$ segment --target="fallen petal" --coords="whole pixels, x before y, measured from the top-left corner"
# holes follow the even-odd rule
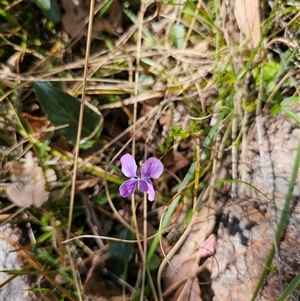
[[[216,249],[215,246],[216,242],[216,238],[215,235],[211,234],[205,241],[202,245],[200,249],[201,255],[202,258],[206,257],[210,257],[211,256],[215,253]]]
[[[137,166],[135,161],[133,157],[129,154],[126,154],[122,156],[120,160],[122,165],[122,170],[123,174],[127,177],[137,177],[136,173],[137,169]]]

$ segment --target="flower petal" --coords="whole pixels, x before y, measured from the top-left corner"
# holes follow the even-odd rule
[[[136,188],[136,187],[138,180],[136,179],[130,179],[126,181],[119,187],[119,189],[120,195],[125,198],[133,194]]]
[[[127,177],[137,177],[136,173],[137,169],[137,166],[135,161],[133,157],[129,154],[126,154],[122,156],[120,160],[122,165],[122,170],[123,174]]]
[[[201,258],[208,257],[212,256],[215,252],[216,250],[216,238],[213,234],[209,236],[202,245],[200,249],[201,249]]]
[[[141,177],[142,179],[146,178],[150,178],[157,179],[162,173],[164,168],[162,163],[159,159],[152,157],[146,160],[146,161],[141,168]]]
[[[154,201],[155,197],[155,193],[154,188],[152,184],[153,183],[148,183],[147,181],[148,187],[148,192],[147,190],[148,196],[148,200],[150,201]]]
[[[155,193],[153,185],[150,179],[146,179],[148,180],[139,180],[138,185],[138,189],[142,192],[147,192],[148,194],[148,200],[150,201],[154,201],[155,195]]]
[[[139,180],[138,185],[138,189],[142,192],[147,192],[149,188],[148,189],[148,184],[147,182],[143,180]]]

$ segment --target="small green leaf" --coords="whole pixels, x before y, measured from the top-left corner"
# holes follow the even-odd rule
[[[59,7],[57,1],[58,0],[32,0],[42,11],[47,19],[55,23],[57,23],[60,21],[61,17]]]
[[[264,70],[263,79],[268,82],[274,79],[277,75],[280,68],[280,63],[273,61],[269,61],[271,62],[267,62],[264,66]]]
[[[96,142],[96,140],[91,139],[85,142],[80,145],[80,149],[85,150],[90,149]]]
[[[300,97],[298,96],[294,96],[296,97],[290,97],[283,100],[280,104],[281,107],[284,107],[295,103],[300,101]]]
[[[151,271],[154,271],[158,269],[161,263],[161,260],[159,256],[155,254],[153,254],[152,258],[148,261],[147,266]]]
[[[267,89],[267,91],[272,91],[276,85],[275,80],[279,73],[280,67],[281,67],[280,63],[273,61],[269,61],[271,62],[266,62],[265,64],[255,67],[252,72],[257,87],[261,85],[262,83]],[[263,72],[260,71],[263,70]]]
[[[283,106],[282,110],[285,114],[295,121],[299,124],[300,124],[300,119],[299,115],[294,112],[289,110],[284,107]]]
[[[276,104],[271,108],[270,113],[271,116],[275,116],[276,115],[280,112],[281,108],[278,104]]]
[[[55,126],[68,125],[68,126],[58,130],[72,145],[76,144],[80,106],[80,102],[75,98],[54,87],[50,84],[45,82],[38,82],[34,84],[34,89],[37,95],[39,101],[47,117]],[[99,111],[99,114],[85,105],[82,128],[82,138],[90,137],[96,133],[100,136],[100,132],[99,130],[103,122],[103,118]]]
[[[172,138],[177,137],[179,137],[186,138],[190,136],[190,133],[184,129],[180,126],[175,125],[172,130],[171,138],[172,136]]]
[[[172,40],[175,44],[178,49],[182,49],[185,47],[186,43],[185,39],[186,35],[186,31],[185,26],[184,26],[181,24],[174,24],[171,29],[171,38]]]

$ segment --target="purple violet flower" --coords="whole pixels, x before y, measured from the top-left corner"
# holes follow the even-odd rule
[[[125,198],[133,194],[137,185],[140,192],[148,192],[148,201],[153,201],[155,197],[155,193],[153,185],[151,179],[155,179],[159,178],[163,171],[163,164],[159,159],[152,157],[146,160],[146,161],[137,172],[137,165],[133,157],[129,154],[126,154],[121,157],[122,171],[124,175],[130,179],[126,181],[119,187],[120,195]]]

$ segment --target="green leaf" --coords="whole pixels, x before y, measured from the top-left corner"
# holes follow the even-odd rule
[[[171,35],[170,35],[172,40],[175,44],[178,49],[182,49],[185,47],[186,43],[185,39],[186,35],[186,31],[185,26],[184,26],[181,24],[174,24],[171,29]]]
[[[298,96],[294,96],[296,97],[289,97],[285,99],[282,102],[281,100],[280,106],[283,107],[293,104],[300,101],[300,97]]]
[[[263,76],[263,80],[269,82],[276,78],[277,75],[280,68],[280,63],[274,61],[270,61],[265,63],[263,72],[264,72]]]
[[[92,139],[90,140],[89,140],[85,142],[80,145],[80,149],[85,150],[90,149],[96,142],[97,141]]]
[[[175,125],[172,130],[171,136],[172,138],[179,137],[186,138],[190,136],[190,133],[184,129],[180,126]]]
[[[276,115],[280,112],[281,108],[278,104],[276,104],[271,108],[270,113],[271,116],[275,116]]]
[[[278,75],[281,66],[280,63],[274,61],[270,61],[258,66],[253,69],[252,73],[257,87],[261,85],[262,83],[267,89],[267,91],[272,91],[274,88],[276,84],[275,80]],[[261,68],[263,68],[263,72],[261,72]]]
[[[57,130],[73,145],[76,145],[77,133],[79,124],[78,122],[81,103],[75,98],[52,86],[51,84],[44,82],[38,82],[34,84],[34,89],[37,95],[39,101],[48,119],[52,122],[54,126],[68,125],[68,126]],[[99,114],[85,105],[82,127],[82,138],[92,137],[96,133],[100,136],[100,132],[99,130],[103,122],[103,118],[99,111]]]
[[[284,291],[280,297],[279,297],[278,301],[282,301],[287,300],[294,291],[296,291],[297,287],[298,289],[300,285],[300,272],[292,281]]]
[[[101,18],[108,10],[111,6],[113,2],[113,0],[109,0],[105,2],[103,6],[97,14],[97,18],[98,20],[100,16]]]
[[[111,271],[118,276],[121,277],[124,272],[125,272],[127,265],[131,259],[133,254],[134,246],[134,244],[120,241],[113,241],[110,245],[108,251],[108,252],[111,256],[108,262],[108,266]],[[123,228],[120,232],[118,236],[118,238],[125,240],[131,240],[135,237],[133,237],[133,233],[128,229],[127,228]]]
[[[58,0],[32,0],[42,11],[47,19],[55,23],[58,23],[61,19],[61,17],[59,7],[57,1]]]
[[[282,110],[285,114],[295,121],[299,124],[300,124],[300,116],[294,112],[285,108],[284,106],[282,109]]]
[[[161,263],[161,260],[159,256],[155,254],[153,254],[152,259],[148,261],[147,266],[151,271],[154,271],[158,269]]]

